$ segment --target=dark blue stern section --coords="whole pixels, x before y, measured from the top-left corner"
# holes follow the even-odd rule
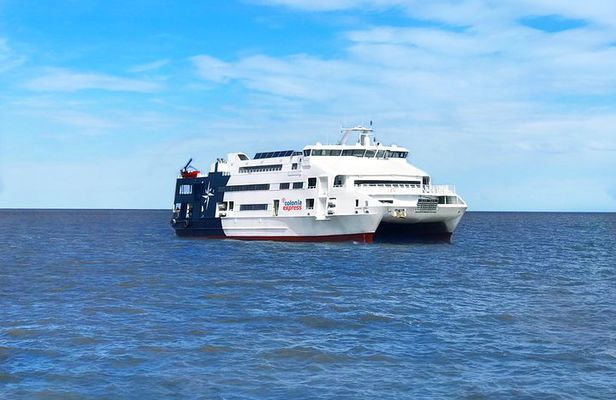
[[[217,203],[223,202],[224,191],[222,190],[228,183],[230,176],[219,172],[210,172],[207,177],[183,178],[178,178],[176,182],[174,208],[171,224],[178,236],[189,236],[224,237],[221,219],[216,217],[216,211]]]

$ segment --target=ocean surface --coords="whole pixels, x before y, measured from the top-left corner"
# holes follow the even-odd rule
[[[169,226],[169,211],[68,211],[0,210],[0,399],[158,398],[219,399],[537,398],[542,399],[616,398],[616,214],[540,213],[467,213],[450,244],[314,244],[178,239]]]

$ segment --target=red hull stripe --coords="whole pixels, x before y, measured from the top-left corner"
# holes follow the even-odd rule
[[[328,235],[324,236],[209,236],[206,238],[225,239],[249,240],[270,241],[304,242],[335,242],[354,241],[364,243],[372,243],[374,240],[374,233],[360,233],[358,234]]]

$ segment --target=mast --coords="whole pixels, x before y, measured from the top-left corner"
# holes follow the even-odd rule
[[[342,128],[341,131],[344,134],[338,143],[338,145],[344,145],[352,133],[357,132],[359,135],[359,139],[358,141],[361,145],[366,146],[370,144],[370,136],[372,135],[373,129],[358,125],[358,126],[350,128]]]

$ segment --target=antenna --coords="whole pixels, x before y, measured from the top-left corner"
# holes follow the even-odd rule
[[[182,169],[181,171],[186,171],[190,164],[191,164],[192,160],[192,158],[190,158],[188,162],[186,164]]]
[[[366,144],[370,142],[368,138],[373,130],[372,128],[368,128],[361,126],[357,126],[352,128],[342,128],[341,132],[344,134],[338,143],[339,145],[346,144],[346,142],[351,133],[355,132],[359,132],[359,143]]]

